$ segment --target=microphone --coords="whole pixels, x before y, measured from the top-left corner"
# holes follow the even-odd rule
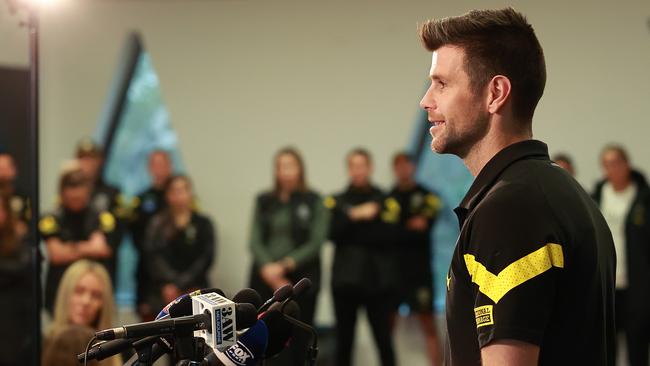
[[[109,340],[127,338],[139,338],[151,336],[157,336],[177,333],[178,328],[186,329],[190,329],[194,331],[205,330],[212,333],[212,327],[213,323],[212,314],[208,312],[201,312],[193,315],[178,317],[155,321],[132,324],[100,331],[95,334],[98,340]],[[235,304],[231,302],[234,316],[240,315],[241,319],[240,326],[247,327],[255,323],[255,308],[250,304]]]
[[[94,334],[98,340],[110,340],[124,338],[139,338],[151,336],[156,336],[170,334],[174,334],[179,328],[197,330],[206,329],[211,326],[211,315],[207,313],[203,313],[194,315],[155,321],[139,323],[103,330]]]
[[[202,294],[209,293],[216,293],[220,295],[225,297],[224,293],[221,289],[215,288],[209,288],[205,289],[202,289],[187,293],[180,296],[165,306],[159,313],[156,317],[156,320],[163,319],[170,317],[175,317],[179,316],[192,315],[191,301],[189,301],[189,298]]]
[[[291,324],[285,319],[283,314],[276,310],[271,311],[267,311],[260,316],[260,319],[264,321],[269,331],[269,336],[268,345],[264,354],[264,358],[272,357],[278,354],[287,346],[292,334]]]
[[[266,324],[263,320],[258,320],[253,326],[238,339],[236,344],[228,348],[222,352],[218,351],[212,352],[204,358],[202,365],[211,366],[251,366],[259,364],[263,357],[268,344],[269,336],[269,330]]]
[[[237,304],[230,300],[215,293],[209,293],[196,296],[192,298],[192,314],[209,314],[210,318],[210,327],[197,330],[194,335],[204,339],[206,344],[214,349],[223,350],[235,344],[237,336],[236,330],[248,328],[256,323],[256,310],[254,305],[247,303]]]
[[[269,307],[269,310],[277,310],[279,307],[281,312],[284,312],[284,308],[290,301],[298,298],[312,287],[312,283],[310,279],[305,277],[300,280],[293,286],[293,290],[292,295],[280,303],[276,303]]]
[[[261,297],[257,291],[253,289],[249,288],[244,288],[237,293],[232,299],[236,303],[248,303],[254,306],[257,311],[262,305],[262,301]]]
[[[285,300],[293,295],[293,287],[288,284],[279,288],[274,292],[272,297],[270,298],[260,306],[258,310],[258,314],[263,312],[272,304],[276,302],[281,302]]]
[[[100,343],[92,347],[88,352],[87,360],[97,359],[99,361],[123,352],[130,348],[136,343],[143,346],[150,345],[159,340],[165,345],[163,348],[167,348],[170,353],[172,349],[168,340],[160,338],[156,336],[149,336],[136,342],[132,339],[128,338],[117,339]],[[192,315],[191,297],[199,294],[208,293],[217,293],[223,295],[223,291],[217,288],[207,288],[184,294],[180,296],[165,306],[160,312],[155,320],[162,320],[171,317],[173,318],[181,316]],[[79,362],[83,362],[84,358],[84,352],[77,356]],[[252,324],[254,321],[247,320],[247,324]]]

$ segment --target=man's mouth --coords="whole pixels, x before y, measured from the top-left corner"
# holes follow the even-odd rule
[[[433,120],[435,121],[431,121],[431,123],[433,127],[437,127],[442,125],[446,122],[443,120]]]

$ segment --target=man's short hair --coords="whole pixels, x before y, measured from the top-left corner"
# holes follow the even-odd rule
[[[571,157],[568,154],[564,153],[559,153],[555,155],[552,160],[556,162],[561,161],[562,161],[572,166],[573,166],[573,161]]]
[[[83,172],[82,170],[78,169],[72,169],[66,171],[62,173],[59,184],[59,192],[62,193],[66,189],[71,188],[75,188],[85,186],[90,186],[90,181]]]
[[[428,21],[421,26],[419,31],[422,42],[429,51],[434,51],[443,46],[455,46],[464,50],[465,69],[475,94],[479,95],[481,91],[494,76],[502,75],[508,78],[512,84],[511,96],[514,118],[524,121],[531,121],[537,104],[543,93],[546,81],[546,69],[543,51],[532,26],[528,22],[526,17],[509,6],[508,8],[496,10],[473,10],[463,15]]]
[[[372,164],[372,158],[371,153],[366,149],[361,147],[357,147],[355,148],[354,148],[348,153],[346,157],[346,161],[349,162],[352,156],[359,155],[364,157],[369,164]]]
[[[405,151],[402,151],[395,153],[392,160],[393,164],[393,166],[397,165],[397,163],[401,161],[405,161],[409,162],[413,164],[415,163],[415,160],[413,156],[409,153]]]

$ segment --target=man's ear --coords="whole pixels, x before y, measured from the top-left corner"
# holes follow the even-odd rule
[[[511,85],[510,80],[505,76],[501,75],[497,75],[492,78],[488,84],[487,92],[488,113],[495,114],[501,111],[503,107],[508,101],[510,97],[511,89]]]

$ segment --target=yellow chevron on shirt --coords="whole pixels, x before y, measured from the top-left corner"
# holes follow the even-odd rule
[[[473,282],[479,286],[479,291],[489,297],[495,304],[510,291],[518,286],[535,277],[544,273],[553,267],[564,268],[564,259],[562,247],[560,244],[549,243],[541,248],[513,262],[496,275],[487,270],[485,266],[476,260],[475,256],[471,254],[465,254],[464,258],[466,266]]]

